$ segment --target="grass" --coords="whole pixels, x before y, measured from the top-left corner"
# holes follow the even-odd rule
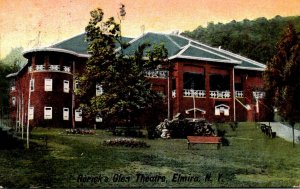
[[[32,133],[30,150],[0,150],[0,186],[7,187],[121,187],[290,187],[300,184],[300,163],[299,159],[300,151],[299,144],[294,149],[290,143],[279,138],[271,139],[262,134],[259,128],[253,123],[241,123],[235,133],[226,125],[218,125],[227,131],[226,136],[230,142],[230,146],[222,146],[218,151],[215,145],[194,145],[191,150],[187,150],[187,144],[185,139],[157,139],[153,140],[143,139],[151,148],[110,147],[103,144],[104,140],[116,138],[104,130],[97,130],[96,135],[67,135],[63,129],[48,129],[40,128],[34,129]],[[184,182],[172,182],[173,176],[180,175],[192,180]],[[146,179],[137,181],[137,174],[142,174]],[[43,138],[48,137],[47,148]]]

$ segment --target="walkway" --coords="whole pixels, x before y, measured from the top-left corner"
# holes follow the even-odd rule
[[[292,133],[292,128],[285,125],[279,122],[270,122],[271,127],[273,132],[276,132],[276,136],[280,137],[290,142],[294,141],[293,140]],[[295,129],[295,133],[294,137],[295,139],[295,143],[296,143],[300,144],[300,140],[299,142],[298,137],[300,138],[300,131]],[[267,125],[269,125],[269,122],[260,122]]]

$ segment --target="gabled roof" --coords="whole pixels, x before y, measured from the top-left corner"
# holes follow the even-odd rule
[[[215,48],[183,36],[178,34],[165,34],[159,33],[149,32],[141,36],[130,41],[130,46],[123,52],[129,55],[134,53],[138,46],[146,42],[153,44],[159,44],[163,43],[168,51],[169,59],[174,59],[179,58],[195,60],[200,60],[216,62],[235,64],[235,68],[238,69],[264,71],[266,67],[264,64],[258,62],[242,56],[233,53],[220,48]]]
[[[130,46],[123,50],[124,53],[128,55],[131,55],[139,48],[137,47],[145,43],[154,44],[158,44],[156,45],[163,44],[168,51],[168,55],[169,57],[175,55],[181,50],[182,46],[175,41],[166,34],[160,34],[149,32],[139,37],[134,39],[129,42]]]
[[[240,61],[236,61],[231,59],[227,57],[214,52],[210,50],[193,45],[189,44],[190,45],[187,45],[177,54],[169,58],[171,59],[180,58],[187,59],[202,60],[207,61],[218,62],[229,63],[240,64]]]

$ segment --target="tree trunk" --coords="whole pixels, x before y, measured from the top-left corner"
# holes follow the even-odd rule
[[[291,124],[292,130],[293,143],[293,147],[295,147],[295,140],[294,131],[295,121],[291,120],[289,122],[290,126]]]
[[[294,129],[294,125],[296,124],[292,124],[292,131],[293,143],[293,147],[295,147],[295,142]]]

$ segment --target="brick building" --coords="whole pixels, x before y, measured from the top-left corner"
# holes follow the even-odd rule
[[[262,73],[265,69],[265,65],[241,56],[219,48],[214,48],[177,34],[165,34],[149,32],[135,39],[123,38],[131,44],[123,52],[129,55],[133,53],[139,45],[145,42],[156,44],[164,44],[168,51],[169,59],[174,66],[171,72],[162,69],[145,72],[146,77],[150,79],[153,85],[153,89],[164,93],[168,102],[168,116],[171,117],[179,112],[187,117],[196,118],[204,117],[210,121],[217,121],[221,120],[230,121],[252,121],[265,119],[267,110],[263,104],[263,86]],[[84,33],[51,46],[44,48],[34,49],[24,52],[24,57],[28,59],[27,64],[18,72],[7,75],[11,82],[10,98],[11,102],[11,118],[18,124],[25,124],[29,117],[31,127],[32,126],[71,127],[73,123],[77,127],[83,126],[84,119],[81,112],[78,108],[79,104],[73,91],[78,86],[74,76],[81,73],[89,56],[87,52],[87,44],[84,40]],[[102,91],[101,86],[95,86],[95,95],[101,95]],[[102,118],[96,117],[95,122],[101,122]]]

